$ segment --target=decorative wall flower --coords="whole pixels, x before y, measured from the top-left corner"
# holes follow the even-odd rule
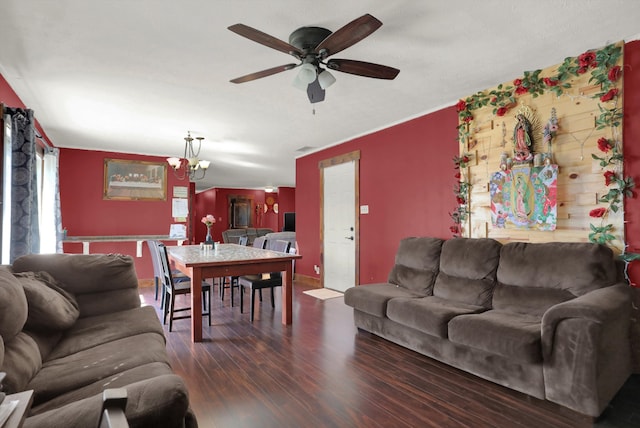
[[[607,75],[610,82],[614,82],[618,81],[622,74],[620,66],[616,65],[610,69]]]
[[[597,65],[596,60],[596,55],[593,51],[588,51],[578,56],[578,59],[580,67],[583,68],[593,67]]]
[[[618,95],[618,91],[620,91],[616,88],[613,88],[600,97],[600,100],[603,102],[607,102],[612,100]]]
[[[605,179],[605,185],[608,186],[615,182],[616,176],[615,172],[608,170],[610,171],[606,171],[603,175]]]
[[[599,207],[601,208],[597,208],[593,209],[589,212],[589,216],[595,218],[600,218],[604,216],[608,210],[605,208]]]
[[[598,139],[597,144],[599,150],[605,153],[608,153],[613,147],[612,143],[607,138],[603,137],[602,137]]]

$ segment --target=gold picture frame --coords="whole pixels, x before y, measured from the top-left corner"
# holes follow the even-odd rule
[[[108,200],[135,200],[158,201],[166,201],[167,197],[167,163],[104,158],[104,176],[103,199]]]

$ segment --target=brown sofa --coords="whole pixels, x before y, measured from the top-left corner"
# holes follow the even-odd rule
[[[188,393],[182,379],[173,373],[168,361],[163,330],[153,307],[141,307],[135,268],[131,257],[119,255],[81,255],[53,254],[49,255],[28,255],[17,259],[12,266],[0,266],[0,370],[8,373],[3,385],[8,393],[34,389],[33,404],[24,423],[25,428],[44,427],[86,428],[97,426],[102,405],[102,391],[108,388],[124,388],[127,392],[126,416],[131,427],[169,427],[198,426],[189,407]]]
[[[356,327],[483,378],[541,399],[545,399],[594,417],[600,414],[631,373],[629,330],[631,309],[630,288],[622,279],[611,250],[604,246],[581,243],[510,243],[503,245],[492,239],[453,239],[445,241],[433,238],[408,238],[401,241],[388,282],[354,287],[347,290],[344,297],[345,303],[353,307]]]
[[[232,229],[228,229],[222,232],[223,242],[226,243],[238,243],[239,237],[247,237],[248,239],[247,245],[252,245],[256,237],[260,237],[273,232],[273,230],[269,228],[251,228]]]

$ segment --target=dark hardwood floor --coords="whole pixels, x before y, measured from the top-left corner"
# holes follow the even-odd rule
[[[172,333],[165,327],[167,345],[173,369],[185,379],[190,393],[191,404],[201,427],[513,427],[640,427],[640,414],[637,404],[640,382],[634,375],[594,426],[592,419],[562,407],[515,392],[463,372],[364,332],[358,332],[353,323],[352,310],[339,298],[322,301],[301,293],[308,288],[297,283],[294,288],[293,326],[282,326],[278,289],[275,310],[271,309],[267,291],[264,304],[256,306],[256,321],[249,323],[248,299],[245,299],[245,314],[240,314],[238,295],[235,307],[230,307],[228,293],[223,302],[214,294],[212,326],[204,328],[203,343],[190,343],[190,320],[175,321]],[[145,303],[155,305],[152,288],[142,288]]]

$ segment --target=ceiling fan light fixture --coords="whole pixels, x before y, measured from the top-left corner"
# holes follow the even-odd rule
[[[320,86],[323,90],[326,89],[335,83],[336,81],[335,77],[327,70],[321,70],[319,74],[318,75],[318,82]]]
[[[299,74],[296,74],[296,75],[293,81],[292,82],[292,86],[300,90],[306,91],[308,85],[309,84],[304,82],[300,79]]]
[[[316,80],[317,74],[316,66],[310,63],[306,63],[301,66],[297,76],[300,80],[302,82],[308,85]]]

